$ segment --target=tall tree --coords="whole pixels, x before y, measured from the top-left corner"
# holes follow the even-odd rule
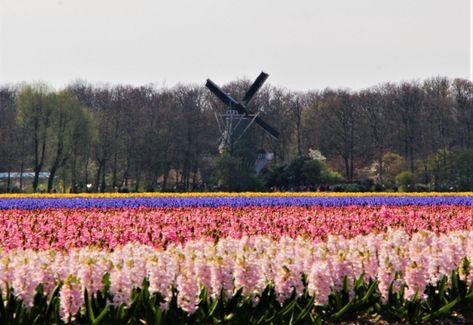
[[[364,149],[365,156],[369,159],[374,159],[379,167],[377,174],[377,180],[381,185],[384,182],[383,157],[389,149],[390,144],[389,142],[391,130],[388,106],[390,95],[388,90],[390,85],[386,85],[381,87],[360,91],[358,95],[358,104],[360,108],[361,116],[361,128],[363,135],[359,137],[360,144]]]
[[[421,117],[422,105],[424,105],[424,94],[418,83],[410,83],[404,82],[394,89],[396,95],[394,100],[396,113],[395,118],[400,131],[401,151],[408,160],[409,168],[411,172],[415,172],[415,161],[418,147],[422,136],[421,121]]]
[[[48,134],[50,130],[51,122],[51,115],[54,103],[54,97],[50,89],[44,84],[38,83],[33,85],[29,85],[23,88],[19,93],[16,99],[17,117],[18,124],[23,127],[32,140],[33,162],[34,175],[33,184],[33,190],[38,191],[40,173],[43,169],[46,159],[48,143]]]
[[[0,89],[0,172],[6,172],[8,173],[5,190],[9,192],[13,190],[11,174],[13,172],[20,172],[20,191],[22,186],[22,172],[24,168],[26,160],[26,150],[25,142],[26,138],[22,128],[19,127],[16,122],[16,111],[15,104],[16,88],[6,86],[1,88]]]
[[[50,159],[49,175],[47,189],[48,193],[53,190],[55,176],[58,170],[64,166],[79,147],[84,147],[91,142],[94,132],[93,120],[87,108],[83,107],[72,92],[66,90],[55,94],[54,103],[51,115],[51,130],[49,140]]]
[[[452,90],[454,100],[456,128],[457,132],[456,136],[457,144],[460,148],[467,149],[473,149],[473,84],[471,81],[464,79],[454,79],[452,86]]]
[[[420,157],[422,174],[421,177],[423,183],[428,183],[430,179],[428,168],[428,157],[433,153],[441,154],[437,157],[443,157],[442,164],[443,174],[447,174],[447,169],[449,165],[447,161],[448,154],[454,142],[454,103],[450,91],[450,81],[446,78],[436,77],[424,81],[422,86],[425,96],[421,114],[421,121],[420,126],[423,131],[421,133],[421,143],[417,151]]]
[[[340,90],[336,91],[326,90],[323,95],[324,99],[320,107],[321,131],[325,140],[325,148],[320,148],[327,152],[332,151],[343,159],[345,173],[345,177],[350,181],[353,179],[355,170],[355,157],[358,144],[357,139],[358,125],[360,114],[357,112],[358,108],[355,104],[352,96],[348,91]]]

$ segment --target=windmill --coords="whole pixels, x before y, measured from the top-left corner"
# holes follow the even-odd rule
[[[226,112],[222,114],[215,114],[221,135],[219,142],[219,149],[222,153],[224,151],[231,152],[234,144],[243,136],[252,124],[257,124],[268,134],[273,138],[277,140],[279,136],[279,132],[274,128],[259,117],[259,112],[253,113],[248,110],[247,106],[269,76],[266,72],[261,72],[246,93],[240,102],[225,92],[211,80],[207,78],[206,86],[211,92],[225,104],[228,108]]]

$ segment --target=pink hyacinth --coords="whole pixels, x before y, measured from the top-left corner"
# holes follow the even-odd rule
[[[314,264],[310,273],[308,277],[308,290],[309,294],[315,297],[314,304],[317,305],[324,305],[328,303],[331,290],[333,283],[330,274],[329,268],[326,262],[322,261],[318,261],[313,263]]]
[[[175,278],[178,272],[178,261],[172,257],[169,251],[165,252],[158,252],[154,255],[152,255],[147,264],[147,270],[148,278],[150,283],[149,290],[151,294],[160,294],[164,300],[161,304],[161,309],[167,310],[172,297],[172,288],[175,287]]]
[[[12,264],[11,266],[14,271],[11,280],[11,287],[13,288],[15,296],[21,300],[22,300],[26,307],[30,308],[33,306],[33,302],[37,287],[40,283],[38,276],[39,272],[38,257],[33,251],[23,251],[12,260]]]
[[[128,268],[122,266],[114,267],[110,274],[110,291],[113,296],[113,304],[117,306],[124,304],[129,305],[131,301],[131,294],[133,287],[130,274]]]
[[[96,296],[97,292],[102,290],[103,286],[102,280],[106,270],[103,264],[100,263],[95,259],[91,257],[85,260],[81,265],[78,271],[77,275],[80,279],[83,284],[85,289],[87,289],[87,292],[90,297]]]
[[[39,251],[18,249],[0,250],[0,280],[3,287],[9,286],[17,297],[27,306],[32,305],[36,287],[40,284],[44,285],[45,293],[49,294],[56,283],[64,283],[61,292],[61,316],[66,321],[70,321],[82,307],[84,288],[92,294],[102,288],[102,274],[109,274],[111,283],[110,290],[113,304],[129,304],[132,290],[141,287],[144,279],[148,280],[150,293],[163,297],[161,308],[166,309],[176,290],[179,308],[192,315],[198,306],[201,289],[206,288],[211,298],[216,299],[222,291],[228,300],[236,290],[242,289],[242,294],[256,303],[267,285],[274,285],[278,301],[283,304],[294,292],[299,296],[306,288],[315,298],[315,305],[327,304],[330,293],[342,288],[343,280],[346,276],[351,289],[354,280],[364,275],[365,281],[376,280],[383,299],[387,299],[388,291],[392,284],[393,292],[405,287],[405,297],[410,300],[416,295],[423,300],[426,286],[434,285],[445,276],[449,277],[453,270],[459,270],[461,278],[471,282],[473,266],[473,231],[462,230],[441,234],[429,231],[422,231],[411,233],[397,229],[387,229],[384,233],[363,235],[352,238],[340,236],[327,236],[327,240],[314,241],[309,238],[283,236],[279,238],[264,236],[244,236],[240,238],[222,238],[217,242],[202,239],[189,241],[181,245],[169,244],[165,249],[139,244],[118,245],[111,251],[95,248],[80,248],[67,251]],[[307,278],[308,286],[304,288],[303,278]]]
[[[305,256],[300,252],[304,249],[298,249],[300,242],[296,240],[296,241],[288,237],[283,237],[278,243],[278,248],[273,259],[272,257],[274,272],[274,284],[278,302],[282,305],[295,291],[296,297],[299,297],[303,294],[304,286],[302,282],[303,268],[302,270],[303,264],[297,261],[297,256]]]
[[[463,230],[473,230],[473,206],[447,206],[434,206],[364,207],[358,206],[336,207],[297,207],[293,206],[281,207],[220,207],[210,208],[192,207],[186,208],[88,209],[18,210],[0,210],[0,247],[7,250],[19,248],[41,250],[51,249],[64,250],[81,247],[94,246],[109,250],[131,243],[138,243],[149,246],[165,248],[169,244],[180,244],[201,239],[211,241],[215,239],[266,236],[278,240],[285,236],[293,238],[301,237],[315,241],[326,240],[330,234],[351,238],[362,235],[383,233],[392,229],[402,229],[408,235],[427,229],[437,234]]]
[[[419,299],[424,300],[428,296],[424,293],[427,283],[427,273],[425,267],[414,262],[412,262],[407,268],[405,272],[405,281],[407,288],[405,291],[405,299],[411,300],[415,295]]]
[[[234,281],[235,289],[238,290],[242,288],[243,295],[249,296],[255,299],[255,293],[260,285],[260,281],[262,280],[261,273],[261,266],[255,258],[252,245],[248,238],[242,238],[239,242],[239,248],[237,252],[236,259],[234,266]]]
[[[210,263],[210,296],[214,299],[218,299],[219,295],[223,292],[224,296],[228,299],[233,295],[233,282],[232,269],[224,259],[223,257],[217,255]]]
[[[60,311],[59,309],[61,319],[66,323],[70,322],[75,320],[75,316],[79,311],[84,302],[83,291],[79,279],[71,275],[67,277],[60,290]]]
[[[177,305],[183,310],[189,314],[193,314],[197,310],[198,304],[198,298],[200,290],[199,288],[197,276],[196,275],[194,262],[190,260],[186,260],[182,265],[181,271],[177,278],[176,284],[178,293],[177,298]]]
[[[52,262],[57,254],[53,251],[41,251],[37,253],[38,255],[38,270],[36,275],[38,282],[43,285],[43,294],[50,298],[57,283],[57,280],[53,270]]]
[[[275,286],[276,298],[281,305],[288,299],[289,299],[294,291],[296,294],[296,296],[300,297],[303,291],[302,274],[295,270],[291,270],[288,266],[282,265],[279,270],[276,274],[275,280]]]

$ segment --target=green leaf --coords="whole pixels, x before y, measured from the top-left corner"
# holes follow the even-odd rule
[[[96,319],[93,311],[91,299],[89,299],[87,289],[85,289],[84,292],[84,297],[86,309],[87,315],[89,319],[92,323],[95,322],[95,318]]]
[[[342,300],[341,294],[339,292],[335,292],[334,296],[335,298],[336,304],[336,308],[338,309],[342,308],[343,305]]]
[[[156,307],[155,316],[155,323],[156,325],[160,325],[162,321],[163,314],[162,310],[158,307],[157,309]]]
[[[92,325],[96,325],[100,324],[101,320],[102,321],[109,311],[109,307],[107,306],[106,306],[97,317],[93,322]]]
[[[117,312],[117,317],[120,321],[121,320],[125,318],[125,305],[123,304],[121,304],[118,309]]]
[[[362,286],[362,285],[364,281],[364,273],[362,273],[362,275],[356,279],[354,286],[355,289],[357,289]]]
[[[303,309],[294,322],[294,323],[298,323],[300,321],[304,320],[310,312],[314,307],[315,296],[312,296],[311,298],[304,309]]]
[[[422,318],[423,321],[428,321],[432,318],[438,317],[445,314],[449,313],[455,306],[455,305],[461,301],[461,297],[458,297],[452,301],[446,305],[445,305],[442,307],[437,311]]]
[[[451,276],[452,284],[452,288],[455,293],[458,293],[459,286],[458,283],[458,277],[456,272],[454,271],[453,271]]]
[[[3,319],[4,317],[6,318],[4,303],[2,295],[2,291],[0,286],[0,321],[2,322],[5,320]],[[6,296],[7,298],[7,295]]]
[[[439,288],[439,297],[440,301],[443,301],[445,297],[445,290],[447,281],[447,277],[445,276],[443,276],[440,283]]]
[[[39,323],[38,322],[41,316],[41,313],[39,313],[35,318],[32,324],[34,325]]]
[[[15,316],[16,323],[20,324],[23,322],[21,322],[24,310],[23,304],[22,301],[18,300],[16,304],[16,310],[14,314],[16,317]]]
[[[269,322],[265,319],[266,315],[267,314],[263,314],[256,322],[256,324],[263,324],[263,323],[267,324]]]
[[[343,283],[343,293],[347,294],[349,293],[349,289],[348,278],[347,276],[344,276]]]
[[[473,299],[473,291],[472,291],[468,293],[465,297],[467,299]],[[473,283],[472,286],[473,288]]]
[[[332,318],[330,319],[335,320],[339,319],[347,312],[348,312],[351,307],[353,303],[353,300],[351,300],[341,309],[330,317]]]
[[[279,312],[279,314],[284,316],[292,310],[295,306],[298,300],[294,299],[292,301],[285,306]]]
[[[293,308],[289,322],[289,325],[295,324],[293,323],[294,319],[294,310]]]
[[[235,313],[231,313],[227,315],[225,315],[224,319],[225,321],[229,321],[234,317],[235,317],[236,314]]]
[[[377,281],[373,281],[373,282],[368,289],[368,290],[361,300],[360,302],[363,304],[367,302],[370,297],[371,299],[371,297],[373,293],[377,287]]]
[[[458,297],[452,301],[448,304],[439,309],[438,312],[435,313],[438,315],[440,315],[448,313],[461,299],[462,298]]]
[[[59,296],[59,291],[61,287],[61,284],[57,284],[52,293],[48,303],[46,311],[45,320],[48,321],[50,317],[52,311],[57,300],[58,294]]]
[[[209,316],[212,317],[214,313],[217,308],[219,303],[219,299],[215,299],[215,300],[212,304],[209,310]]]

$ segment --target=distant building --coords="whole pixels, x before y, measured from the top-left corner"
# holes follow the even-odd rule
[[[257,158],[255,162],[255,170],[257,174],[259,174],[269,161],[273,160],[274,156],[274,154],[272,153],[264,152],[260,152],[259,154],[258,152]]]
[[[22,178],[23,184],[30,182],[33,180],[35,173],[33,172],[22,172],[24,173],[16,172],[0,172],[0,190],[1,188],[5,188],[8,186],[8,182],[10,182],[10,188],[19,187],[20,185],[20,178]],[[45,180],[49,178],[50,173],[48,172],[40,172],[39,175],[39,179],[41,180]]]

